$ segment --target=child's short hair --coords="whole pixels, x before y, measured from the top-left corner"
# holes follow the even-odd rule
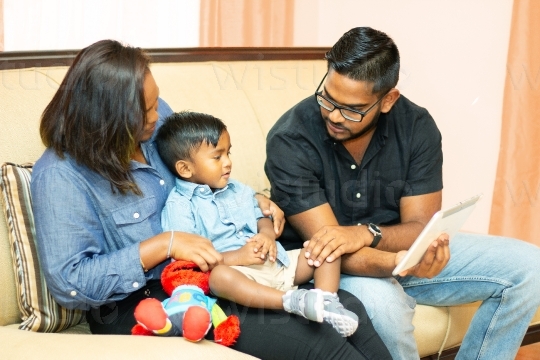
[[[175,165],[178,160],[189,160],[193,151],[197,151],[204,141],[208,145],[217,146],[219,139],[226,127],[224,123],[220,120],[211,115],[201,113],[186,111],[171,114],[166,118],[156,134],[156,142],[158,151],[162,159],[165,164],[173,174],[177,174]]]

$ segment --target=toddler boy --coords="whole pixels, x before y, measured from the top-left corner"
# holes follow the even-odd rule
[[[161,158],[171,171],[178,176],[175,187],[171,192],[162,213],[162,226],[164,231],[179,231],[199,234],[211,240],[216,250],[223,254],[224,263],[213,268],[210,278],[210,288],[213,294],[246,306],[269,309],[283,309],[287,312],[297,314],[316,322],[329,322],[344,338],[353,334],[358,325],[358,316],[342,307],[337,295],[340,277],[340,258],[330,263],[326,262],[316,269],[309,265],[302,249],[286,251],[276,239],[271,220],[262,215],[251,188],[230,178],[232,166],[230,155],[231,143],[229,133],[222,121],[210,115],[192,112],[180,112],[168,117],[158,131],[156,141]],[[296,287],[313,279],[316,288],[311,290],[299,289]]]

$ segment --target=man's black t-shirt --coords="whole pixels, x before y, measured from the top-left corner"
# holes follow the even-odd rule
[[[286,216],[298,214],[325,203],[329,203],[340,225],[354,225],[368,222],[385,225],[400,223],[399,205],[402,197],[431,193],[442,189],[442,162],[441,135],[433,119],[426,109],[419,107],[401,95],[388,113],[381,113],[377,127],[360,165],[356,164],[353,158],[341,143],[329,137],[317,103],[314,96],[310,96],[286,112],[271,129],[267,137],[267,159],[265,165],[265,172],[271,183],[271,197],[283,210]],[[279,240],[286,246],[287,242],[295,241],[297,247],[299,239],[289,227]]]

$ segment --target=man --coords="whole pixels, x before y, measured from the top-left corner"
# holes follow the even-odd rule
[[[355,28],[343,35],[327,54],[328,71],[314,94],[292,108],[281,117],[268,134],[265,170],[272,186],[272,198],[285,212],[291,226],[279,240],[289,248],[305,245],[309,264],[316,266],[342,256],[342,288],[351,292],[363,301],[374,324],[395,359],[414,359],[419,357],[413,335],[412,319],[416,303],[443,306],[483,301],[465,337],[457,359],[513,359],[533,315],[540,304],[540,249],[534,245],[511,239],[460,233],[449,241],[443,236],[434,241],[418,265],[394,278],[390,273],[434,213],[441,208],[442,190],[442,160],[441,135],[429,113],[402,96],[396,87],[399,73],[399,53],[395,44],[385,33],[369,28]]]

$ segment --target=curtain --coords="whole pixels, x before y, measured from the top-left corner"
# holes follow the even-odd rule
[[[4,7],[3,0],[0,0],[0,51],[4,51],[4,24],[3,15]]]
[[[513,6],[512,23],[511,27],[504,95],[501,141],[490,222],[490,234],[503,235],[517,238],[540,245],[540,21],[540,0],[515,0]]]
[[[293,42],[294,1],[288,0],[201,0],[200,25],[200,46],[205,47],[279,47],[292,46]]]

